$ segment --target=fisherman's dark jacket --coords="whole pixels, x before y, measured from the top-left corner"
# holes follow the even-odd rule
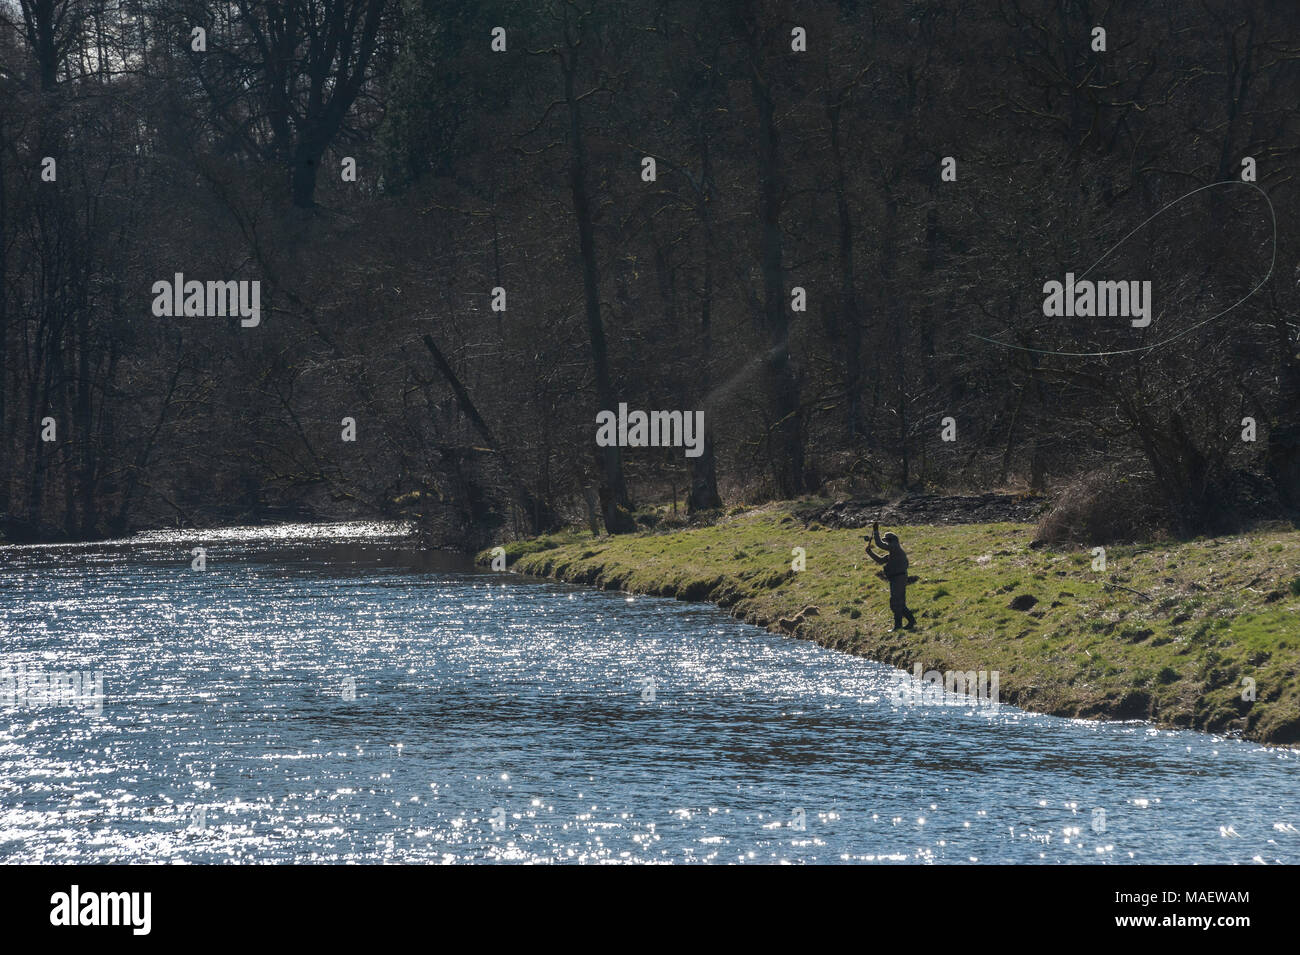
[[[897,546],[888,552],[888,556],[883,566],[883,572],[886,577],[891,577],[906,575],[909,565],[909,561],[901,546]]]

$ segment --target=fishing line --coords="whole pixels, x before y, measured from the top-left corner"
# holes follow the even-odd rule
[[[1229,185],[1248,186],[1261,194],[1268,206],[1272,222],[1272,255],[1268,271],[1262,280],[1240,300],[1212,316],[1180,332],[1153,344],[1134,348],[1091,352],[1071,352],[1032,348],[1008,343],[969,332],[971,337],[1009,349],[1050,356],[1075,357],[1103,357],[1151,351],[1177,340],[1228,314],[1249,299],[1267,283],[1274,271],[1278,246],[1276,210],[1267,193],[1255,183],[1236,180],[1224,180],[1200,187],[1170,202],[1122,238],[1080,275],[1079,280],[1086,276],[1125,242],[1153,220],[1178,203],[1198,193],[1218,186]]]

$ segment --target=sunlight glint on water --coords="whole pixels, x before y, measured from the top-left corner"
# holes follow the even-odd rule
[[[1014,710],[893,705],[896,670],[742,625],[711,606],[606,593],[474,572],[457,561],[416,551],[399,524],[353,524],[150,534],[98,545],[0,547],[0,671],[103,673],[103,716],[75,707],[0,706],[0,860],[11,862],[440,862],[444,861],[675,862],[1300,862],[1300,766],[1294,752],[1147,726],[1067,721]],[[207,547],[207,571],[190,570],[190,549]],[[1092,828],[1096,808],[1105,809],[1105,831]]]

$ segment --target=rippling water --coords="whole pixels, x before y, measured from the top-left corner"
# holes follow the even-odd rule
[[[158,533],[97,545],[0,547],[0,670],[10,673],[100,673],[103,693],[97,707],[89,678],[69,706],[23,697],[0,705],[0,860],[11,862],[451,862],[460,861],[705,862],[1300,862],[1300,760],[1295,752],[1137,724],[1070,721],[998,707],[896,706],[896,670],[740,624],[710,606],[600,592],[483,573],[416,550],[397,526],[370,524],[226,530],[205,535]],[[192,547],[207,547],[207,570],[191,570]]]

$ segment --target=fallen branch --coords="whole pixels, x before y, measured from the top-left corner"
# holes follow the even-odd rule
[[[1106,588],[1116,588],[1130,592],[1142,598],[1147,601],[1151,601],[1153,598],[1149,595],[1137,590],[1111,582],[1106,584]]]

